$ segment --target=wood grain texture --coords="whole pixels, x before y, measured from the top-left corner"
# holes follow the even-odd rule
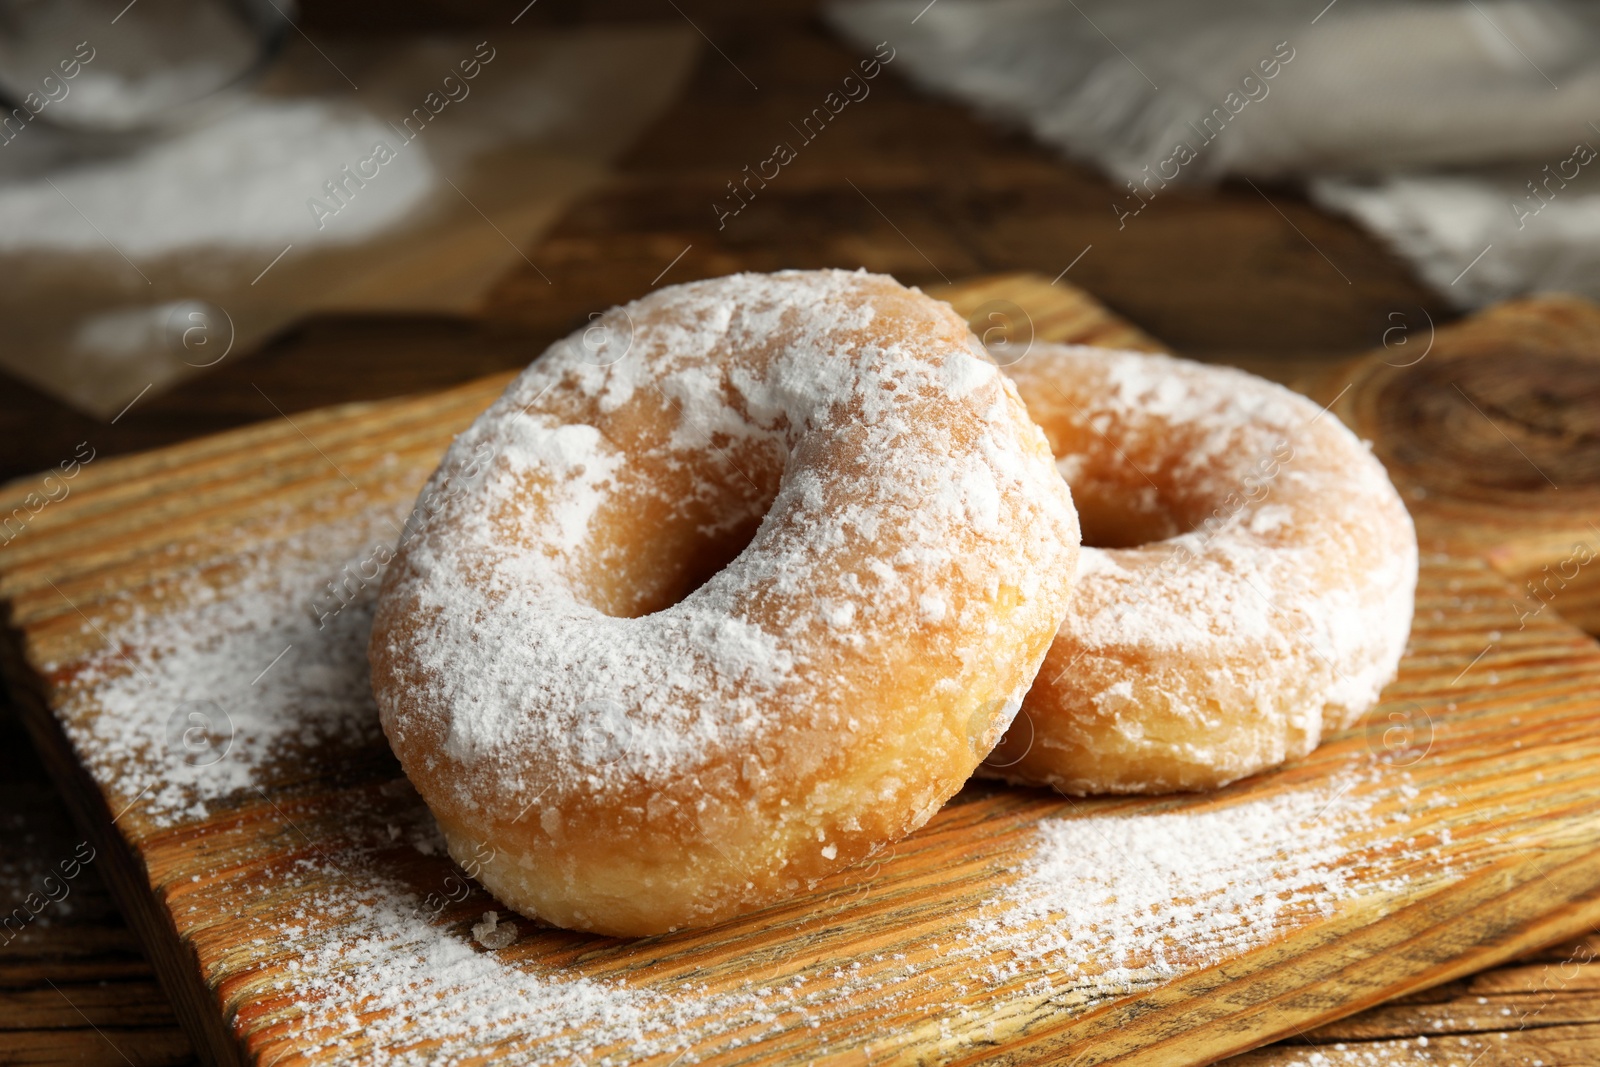
[[[867,102],[795,165],[794,182],[775,187],[727,233],[717,231],[708,206],[743,165],[769,151],[772,132],[811,108],[858,57],[832,39],[815,18],[813,0],[751,5],[741,0],[696,0],[679,6],[763,88],[757,94],[710,48],[691,87],[625,162],[622,179],[575,209],[529,256],[552,276],[548,287],[530,269],[504,285],[489,309],[501,322],[413,317],[316,319],[242,361],[234,358],[167,395],[146,397],[113,426],[95,422],[16,381],[0,392],[0,480],[54,465],[85,439],[108,456],[165,445],[267,419],[329,404],[436,390],[521,364],[592,311],[640,291],[692,243],[662,284],[731,270],[796,265],[891,268],[922,284],[940,282],[936,272],[847,183],[854,183],[949,271],[1030,268],[1052,278],[1092,244],[1068,275],[1192,356],[1231,362],[1280,381],[1376,342],[1398,308],[1420,325],[1420,302],[1439,320],[1447,310],[1367,233],[1313,210],[1295,190],[1264,187],[1272,202],[1244,186],[1175,193],[1119,233],[1108,209],[1120,190],[1085,167],[1062,161],[1024,136],[991,128],[955,104],[913,92],[890,69]],[[503,5],[482,0],[406,0],[377,7],[366,0],[310,0],[302,6],[313,39],[387,32],[462,30],[505,24]],[[123,974],[132,937],[84,957],[69,953],[66,918],[16,966],[13,989],[89,983]],[[125,1064],[94,1032],[122,1026],[117,1012],[93,1013],[78,1029],[32,1030],[20,1046],[0,1007],[0,1063],[100,1062]],[[577,0],[529,8],[519,26],[676,18],[656,0]],[[79,838],[39,813],[49,804],[42,791],[14,809],[42,828],[46,851],[69,851]],[[1600,1062],[1600,1037],[1586,1054],[1544,1055],[1544,1063]],[[1425,1062],[1429,1051],[1395,1044],[1393,1062]],[[1295,228],[1326,252],[1357,285],[1347,286]],[[36,769],[31,747],[22,741],[15,754]]]
[[[1034,273],[1012,272],[957,284],[930,286],[929,293],[950,303],[987,345],[1004,353],[997,358],[1009,363],[1026,358],[1029,345],[1035,339],[1147,352],[1171,352],[1165,346],[1072,287],[1063,288]]]
[[[1594,633],[1600,633],[1600,307],[1576,297],[1551,296],[1508,302],[1426,337],[1419,328],[1406,342],[1345,363],[1311,385],[1309,390],[1374,445],[1414,514],[1424,546],[1485,558],[1523,591],[1506,612],[1504,629],[1516,629],[1524,618],[1552,609]]]
[[[1076,802],[1033,791],[974,785],[871,872],[853,872],[796,901],[715,929],[627,943],[554,931],[529,933],[501,955],[520,972],[611,978],[632,989],[675,989],[685,978],[723,991],[799,977],[833,1004],[823,1036],[794,1018],[761,1028],[734,1011],[695,1051],[703,1063],[801,1062],[815,1058],[824,1038],[830,1062],[1201,1063],[1283,1037],[1592,929],[1600,911],[1600,747],[1592,729],[1600,648],[1551,611],[1491,640],[1511,585],[1474,555],[1429,554],[1409,657],[1370,727],[1337,737],[1306,761],[1207,798]],[[277,989],[300,959],[273,934],[318,899],[309,921],[331,924],[374,855],[359,839],[416,806],[391,788],[398,773],[380,742],[273,767],[249,790],[190,820],[148,818],[127,784],[70,743],[63,714],[78,665],[107,658],[135,603],[159,612],[180,571],[223,589],[292,535],[367,509],[404,508],[445,443],[504,385],[502,377],[427,398],[329,409],[82,470],[71,496],[34,514],[28,532],[0,551],[0,591],[9,606],[8,676],[25,701],[25,719],[78,818],[94,830],[106,876],[206,1057],[223,1062],[326,1062],[295,1027],[306,1008]],[[1182,955],[1170,980],[1088,1003],[1024,970],[987,976],[987,960],[935,951],[1014,878],[1042,821],[1205,810],[1315,788],[1355,766],[1371,772],[1336,804],[1371,802],[1432,850],[1400,847],[1356,823],[1341,847],[1388,875],[1327,912],[1301,915],[1221,962]],[[977,301],[1011,300],[1035,322],[1104,322],[1067,290],[1032,283]],[[401,847],[380,854],[388,873],[420,896],[452,874],[444,860]],[[465,930],[490,902],[477,890],[440,913],[437,936],[471,944]],[[1406,721],[1406,748],[1388,743],[1393,714]],[[728,1037],[760,1032],[760,1041],[733,1046]],[[849,978],[852,962],[876,980]]]

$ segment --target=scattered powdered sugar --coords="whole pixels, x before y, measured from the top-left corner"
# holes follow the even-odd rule
[[[909,932],[895,946],[864,954],[851,937],[853,903],[817,898],[831,915],[807,952],[772,967],[769,924],[757,921],[747,957],[736,948],[727,961],[747,982],[734,993],[651,972],[659,942],[644,943],[630,977],[598,978],[579,962],[541,962],[572,937],[527,927],[475,890],[455,915],[434,919],[430,895],[399,873],[420,863],[449,875],[428,811],[404,784],[341,792],[333,821],[293,815],[312,847],[270,874],[229,850],[195,852],[177,880],[202,873],[249,927],[205,976],[213,983],[271,967],[268,989],[283,1005],[249,1024],[267,1045],[337,1053],[351,1064],[422,1064],[478,1056],[533,1065],[682,1056],[684,1065],[800,1029],[815,1038],[817,1052],[871,1033],[883,1013],[913,999],[953,1033],[980,1032],[1007,1003],[1051,1003],[1068,1014],[1227,960],[1336,911],[1345,900],[1400,885],[1414,866],[1447,875],[1436,849],[1390,810],[1425,819],[1427,803],[1401,768],[1355,763],[1318,782],[1261,796],[1245,791],[1129,804],[1067,801],[1013,845],[987,844],[993,890],[981,898],[952,892],[937,930]],[[245,570],[218,593],[198,573],[168,590],[166,611],[103,624],[108,638],[134,660],[103,650],[80,673],[60,714],[95,778],[167,826],[198,826],[209,801],[273,785],[276,756],[322,748],[328,761],[353,756],[377,740],[364,656],[370,593],[361,591],[321,629],[304,599],[341,575],[391,528],[379,511],[320,527],[242,560]],[[234,744],[213,764],[186,768],[166,749],[166,707],[195,698],[216,700],[234,722]],[[892,860],[862,877],[893,884]],[[175,897],[180,932],[191,918]],[[293,650],[258,678],[287,644]],[[400,810],[375,796],[400,796]]]
[[[308,532],[243,555],[225,590],[194,575],[163,590],[156,607],[136,601],[132,617],[100,626],[109,644],[91,656],[63,692],[60,714],[82,761],[156,822],[205,816],[209,803],[253,788],[261,771],[283,756],[382,743],[365,654],[377,587],[375,559],[385,559],[401,512],[391,507],[311,528]]]
[[[321,921],[298,920],[280,923],[258,938],[263,956],[288,954],[270,988],[293,1004],[276,1030],[306,1057],[337,1051],[341,1062],[356,1064],[433,1064],[471,1053],[507,1052],[539,1042],[545,1063],[568,1062],[604,1043],[646,1040],[650,1030],[647,1007],[652,999],[612,983],[519,969],[504,963],[460,931],[429,925],[419,899],[380,875],[345,860],[339,871],[364,878],[359,895],[344,886],[305,895],[303,914],[317,914]],[[490,935],[509,928],[486,920],[474,926]]]
[[[385,875],[377,854],[339,853],[337,890],[319,889],[298,914],[321,915],[321,921],[277,920],[264,940],[293,954],[278,957],[274,987],[297,1007],[283,1033],[297,1045],[339,1050],[344,1063],[377,1064],[439,1062],[452,1056],[489,1055],[519,1063],[628,1062],[666,1054],[688,1063],[797,1030],[810,1031],[817,1055],[870,1033],[881,1014],[914,998],[927,1020],[943,1020],[947,1034],[980,1033],[1010,1004],[1048,1003],[1068,1016],[1240,956],[1380,889],[1403,890],[1410,867],[1426,862],[1433,876],[1449,876],[1436,846],[1410,838],[1402,816],[1379,811],[1398,802],[1414,810],[1427,807],[1403,770],[1351,765],[1330,782],[1264,796],[1189,797],[1165,802],[1162,810],[1123,814],[1087,803],[1073,817],[1043,818],[1011,853],[994,856],[996,892],[986,899],[951,899],[941,927],[865,953],[851,942],[848,907],[828,919],[829,934],[809,936],[807,962],[774,967],[767,952],[768,924],[757,924],[748,960],[714,947],[717,958],[748,978],[723,978],[728,993],[630,968],[626,980],[587,977],[581,966],[547,965],[518,954],[531,943],[492,911],[438,926],[423,921],[419,896]]]
[[[1221,800],[1187,799],[1170,811],[1043,820],[1036,831],[1036,847],[1020,878],[1005,890],[991,914],[971,924],[976,941],[1013,957],[1001,970],[1047,976],[1054,987],[1082,988],[1090,999],[1147,989],[1184,971],[1214,965],[1273,938],[1276,931],[1333,913],[1339,902],[1397,879],[1396,873],[1373,869],[1349,839],[1353,832],[1370,832],[1385,822],[1370,810],[1370,795],[1336,812],[1342,794],[1325,784],[1316,788]],[[1398,788],[1415,799],[1416,791],[1402,780]],[[1387,819],[1400,830],[1401,816]]]

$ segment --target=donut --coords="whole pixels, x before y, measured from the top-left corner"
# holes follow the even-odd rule
[[[1338,418],[1290,390],[1238,370],[1163,356],[1040,343],[1007,371],[1050,442],[1079,512],[1084,537],[1075,601],[1013,728],[981,773],[1074,794],[1208,790],[1306,755],[1329,733],[1353,725],[1395,675],[1410,629],[1419,555],[1412,521],[1381,465]]]
[[[825,271],[745,274],[664,289],[607,314],[545,351],[451,447],[422,495],[426,513],[396,550],[376,606],[368,659],[383,728],[404,770],[432,810],[450,851],[503,903],[526,916],[571,929],[634,936],[705,925],[793,896],[916,829],[959,789],[1008,727],[1069,606],[1078,542],[1077,516],[1046,442],[1012,387],[950,307],[877,274]]]

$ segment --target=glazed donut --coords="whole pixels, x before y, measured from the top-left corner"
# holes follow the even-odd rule
[[[479,880],[511,909],[563,927],[626,936],[706,924],[791,896],[922,825],[966,780],[1008,726],[1068,608],[1078,541],[1077,517],[1046,443],[1011,386],[949,307],[880,275],[830,271],[746,274],[668,288],[610,313],[549,349],[452,446],[423,496],[436,510],[398,550],[377,604],[370,648],[373,687],[390,743],[459,861],[475,855]]]
[[[1084,537],[1076,599],[1015,724],[981,773],[1076,794],[1162,792],[1216,787],[1310,753],[1327,733],[1353,725],[1394,676],[1409,634],[1418,563],[1415,528],[1381,465],[1337,417],[1282,387],[1238,370],[1154,355],[1036,343],[1026,358],[1006,370],[1049,439],[1078,507]]]

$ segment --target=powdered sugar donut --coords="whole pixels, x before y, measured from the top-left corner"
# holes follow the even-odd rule
[[[1326,733],[1354,724],[1393,677],[1410,631],[1418,552],[1412,521],[1380,464],[1337,417],[1284,388],[1240,371],[1154,355],[1035,343],[1028,358],[1007,370],[1048,438],[1079,509],[1085,539],[1076,598],[1020,717],[985,772],[1070,793],[1143,793],[1213,788],[1311,752]]]
[[[613,312],[544,353],[452,447],[425,493],[440,510],[397,554],[378,604],[370,651],[374,688],[390,742],[460,859],[479,845],[479,880],[516,911],[570,928],[634,935],[711,922],[791,895],[921,825],[964,782],[1008,726],[1068,607],[1078,539],[1075,511],[1041,432],[953,310],[886,277],[836,271],[741,275],[666,289]]]

